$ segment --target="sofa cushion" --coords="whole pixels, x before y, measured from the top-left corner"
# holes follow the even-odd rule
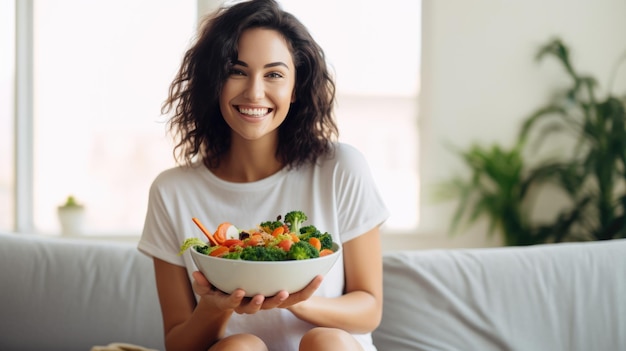
[[[137,251],[135,244],[35,236],[0,233],[0,334],[0,350],[73,350],[88,351],[93,345],[104,345],[114,342],[123,342],[163,350],[163,334],[161,314],[156,292],[154,274],[151,260]]]
[[[380,351],[427,350],[552,350],[575,351],[624,349],[626,342],[626,240],[615,240],[604,242],[595,242],[552,244],[527,247],[510,247],[483,249],[405,251],[384,253],[384,304],[382,325],[372,335]]]

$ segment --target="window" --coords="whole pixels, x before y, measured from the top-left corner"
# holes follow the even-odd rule
[[[187,0],[183,1],[119,0],[100,2],[77,0],[33,0],[32,18],[33,48],[32,122],[26,127],[31,129],[33,162],[31,167],[33,204],[18,211],[33,211],[21,217],[32,218],[35,232],[55,234],[60,230],[55,208],[70,194],[87,205],[87,234],[139,234],[143,225],[150,182],[161,170],[173,166],[172,147],[160,109],[183,55],[195,33],[198,6],[205,1]],[[328,0],[310,2],[283,0],[282,5],[301,19],[323,47],[336,74],[338,90],[338,115],[341,139],[359,148],[366,156],[392,213],[386,229],[396,231],[416,229],[418,212],[417,127],[417,101],[419,74],[420,2],[414,0],[362,1],[358,4]],[[13,106],[2,103],[0,112],[0,229],[13,229],[15,215],[13,151]],[[2,35],[0,43],[2,52],[11,52],[15,38],[13,8],[13,1],[0,1]],[[13,101],[13,62],[3,63],[0,68],[0,98],[4,101]]]
[[[15,150],[14,145],[15,141],[14,136],[14,87],[15,67],[13,58],[15,54],[15,4],[11,1],[0,1],[0,52],[3,52],[0,56],[0,230],[14,228],[15,207],[14,192],[15,187],[14,174],[14,158]]]
[[[307,26],[323,49],[336,75],[337,89],[337,115],[340,131],[340,139],[355,146],[364,153],[392,215],[384,227],[391,231],[413,231],[418,225],[418,200],[419,196],[418,159],[417,99],[419,88],[419,81],[421,26],[421,2],[417,0],[362,0],[357,3],[347,1],[321,0],[314,1],[282,0],[283,7],[294,14]]]
[[[174,165],[170,143],[165,134],[166,126],[160,114],[160,108],[186,48],[195,32],[197,13],[195,0],[180,1],[122,0],[97,2],[78,0],[34,1],[34,134],[34,229],[43,232],[58,232],[59,225],[55,210],[70,194],[87,205],[87,231],[91,233],[138,233],[143,224],[150,181],[162,170]]]

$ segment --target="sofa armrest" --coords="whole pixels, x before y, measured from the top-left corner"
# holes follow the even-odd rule
[[[37,350],[56,349],[85,351],[96,345],[104,345],[114,342],[124,342],[163,350],[163,331],[161,314],[156,291],[152,260],[138,252],[134,244],[87,240],[70,240],[58,238],[0,233],[0,312],[0,350]]]

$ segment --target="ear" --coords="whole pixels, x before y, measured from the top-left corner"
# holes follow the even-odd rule
[[[294,88],[292,92],[291,103],[294,103],[296,100],[296,89]]]

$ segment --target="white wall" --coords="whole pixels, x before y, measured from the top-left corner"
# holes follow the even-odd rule
[[[408,248],[479,247],[500,245],[499,239],[488,240],[484,226],[472,227],[467,233],[450,238],[446,232],[454,204],[436,205],[430,202],[428,191],[431,185],[465,169],[443,144],[451,142],[456,146],[465,147],[476,141],[487,145],[496,142],[506,145],[515,137],[521,120],[534,110],[545,103],[551,88],[563,83],[565,78],[559,65],[550,58],[537,63],[534,58],[538,47],[554,36],[560,36],[571,49],[573,64],[581,71],[591,73],[599,79],[601,87],[606,88],[609,75],[616,61],[626,51],[626,0],[621,0],[472,0],[423,0],[422,81],[420,103],[421,160],[422,206],[420,231],[416,235],[384,236],[384,249]],[[626,64],[620,72],[616,91],[626,93]]]

